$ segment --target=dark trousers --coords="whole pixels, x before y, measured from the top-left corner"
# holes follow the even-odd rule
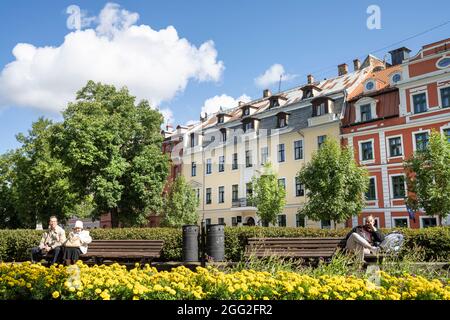
[[[43,259],[48,257],[49,258],[49,263],[52,264],[56,263],[60,261],[60,254],[62,250],[60,246],[58,246],[51,250],[46,254],[43,254],[43,251],[39,247],[35,247],[31,249],[31,254],[33,263],[34,262],[39,262]]]

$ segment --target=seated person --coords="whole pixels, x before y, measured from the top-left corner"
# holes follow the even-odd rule
[[[61,250],[61,246],[66,240],[65,230],[58,226],[58,221],[56,216],[51,216],[49,220],[49,228],[42,236],[39,246],[31,249],[32,262],[38,262],[42,259],[49,254],[53,254],[53,258],[51,259],[50,264],[58,262]]]
[[[371,215],[366,218],[366,221],[364,225],[360,225],[354,228],[347,234],[346,239],[346,250],[354,252],[368,254],[378,254],[380,249],[380,244],[384,241],[384,236],[375,226],[375,218]]]
[[[83,230],[83,222],[78,220],[75,224],[73,231],[70,232],[67,240],[64,245],[64,260],[68,266],[75,263],[79,258],[80,254],[87,254],[88,244],[92,242],[92,238],[87,230]]]

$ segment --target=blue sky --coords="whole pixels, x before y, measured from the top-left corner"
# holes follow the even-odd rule
[[[135,25],[146,25],[157,32],[170,26],[175,28],[179,38],[185,38],[190,46],[197,49],[209,40],[215,42],[208,50],[207,60],[200,49],[193,58],[188,53],[180,56],[189,66],[191,59],[202,61],[196,70],[185,72],[176,79],[180,84],[179,89],[158,89],[158,77],[169,87],[170,77],[186,66],[180,62],[180,67],[164,63],[161,74],[136,74],[130,87],[138,86],[141,77],[143,82],[154,81],[150,91],[159,93],[158,108],[172,111],[172,124],[177,124],[198,119],[205,101],[216,96],[226,95],[236,99],[244,95],[255,99],[261,97],[263,88],[255,83],[255,79],[275,64],[283,65],[286,79],[291,75],[291,80],[282,82],[282,90],[304,83],[308,73],[312,73],[317,80],[336,76],[338,64],[347,62],[352,71],[352,59],[362,58],[369,53],[424,31],[449,20],[450,3],[446,1],[413,2],[409,1],[260,1],[167,1],[112,1],[129,12],[140,14]],[[66,10],[70,5],[76,5],[88,16],[98,16],[107,1],[47,1],[0,1],[0,71],[16,59],[11,50],[19,43],[27,43],[39,48],[48,46],[57,48],[64,43],[64,37],[75,30],[69,30],[66,24],[68,17]],[[18,146],[14,136],[20,132],[26,132],[39,116],[45,116],[55,120],[61,120],[60,108],[43,107],[37,102],[40,98],[33,97],[19,104],[21,90],[26,95],[33,95],[27,89],[33,82],[22,82],[19,92],[12,94],[8,90],[0,88],[0,126],[0,153]],[[450,37],[450,23],[444,26],[374,54],[382,58],[388,51],[401,46],[407,46],[415,55],[422,45]],[[368,5],[377,4],[381,10],[381,29],[369,30],[366,25]],[[44,69],[43,82],[58,83],[58,77],[49,76],[51,69]],[[278,91],[278,82],[269,85],[272,91]],[[53,91],[64,91],[65,81]],[[127,50],[121,50],[120,56],[126,60]],[[82,57],[76,55],[77,62],[83,67]],[[205,71],[208,79],[199,81]],[[139,89],[142,95],[146,94],[145,87]],[[93,24],[81,30],[97,27]],[[19,73],[21,69],[17,67],[14,72]]]

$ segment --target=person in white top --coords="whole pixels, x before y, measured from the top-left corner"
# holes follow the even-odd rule
[[[64,260],[67,266],[75,263],[79,258],[80,254],[86,254],[88,249],[88,244],[92,242],[92,238],[87,230],[83,230],[83,222],[79,220],[77,220],[73,229],[74,230],[70,232],[66,242],[64,246]]]

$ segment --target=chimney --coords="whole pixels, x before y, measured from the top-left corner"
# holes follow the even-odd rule
[[[271,91],[269,89],[265,89],[263,92],[263,98],[266,98],[271,96]]]
[[[338,76],[340,76],[344,75],[348,73],[348,65],[345,63],[338,65]]]
[[[309,74],[307,77],[307,82],[308,84],[312,84],[314,82],[314,78],[313,75]]]
[[[354,71],[356,71],[360,69],[361,65],[360,60],[358,59],[354,59],[353,61]]]
[[[173,131],[173,126],[171,124],[167,124],[166,127],[166,131],[170,132]]]
[[[400,47],[402,48],[395,49],[388,52],[391,54],[391,64],[393,65],[397,65],[402,63],[405,59],[409,58],[409,52],[411,52],[411,50],[405,47]]]

